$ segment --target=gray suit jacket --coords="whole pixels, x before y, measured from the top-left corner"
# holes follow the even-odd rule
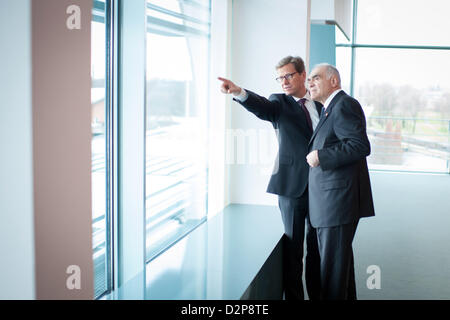
[[[352,223],[363,217],[374,216],[374,207],[366,158],[370,153],[370,145],[366,131],[366,123],[363,111],[358,101],[341,90],[332,100],[328,107],[324,116],[322,116],[311,138],[309,145],[309,151],[318,150],[320,165],[310,169],[309,178],[309,210],[310,220],[313,227],[329,227]]]

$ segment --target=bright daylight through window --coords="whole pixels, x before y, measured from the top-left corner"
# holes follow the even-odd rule
[[[147,5],[147,73],[146,106],[147,110],[146,133],[146,236],[147,260],[150,260],[202,222],[206,218],[207,202],[207,147],[206,142],[209,57],[210,15],[210,2],[206,0],[185,1],[171,0],[148,0]]]
[[[371,169],[425,172],[449,172],[450,148],[450,79],[445,71],[450,59],[450,39],[442,35],[450,28],[450,20],[446,16],[450,9],[450,2],[443,0],[430,0],[424,5],[423,1],[399,0],[394,1],[382,0],[360,0],[355,2],[357,10],[354,34],[352,43],[337,42],[337,67],[344,71],[344,91],[347,87],[361,103],[367,117],[367,130],[371,143],[372,151],[368,161]],[[344,70],[351,70],[353,77],[347,77]]]

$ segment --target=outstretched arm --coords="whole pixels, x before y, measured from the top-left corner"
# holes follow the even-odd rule
[[[248,90],[245,90],[235,84],[230,80],[222,77],[218,77],[218,80],[222,81],[220,89],[223,93],[227,94],[231,94],[234,96],[234,100],[241,104],[243,106],[249,111],[256,115],[260,119],[269,121],[273,122],[278,119],[281,107],[280,103],[273,94],[269,99],[258,95]]]

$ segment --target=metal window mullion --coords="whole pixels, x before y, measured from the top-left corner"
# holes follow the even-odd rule
[[[115,74],[115,70],[117,70],[117,57],[116,53],[117,27],[116,23],[117,19],[116,4],[116,0],[107,0],[105,13],[106,17],[107,39],[106,43],[107,65],[106,86],[107,90],[106,98],[107,144],[107,191],[108,195],[107,208],[107,228],[108,236],[107,255],[108,253],[107,262],[108,267],[107,280],[108,278],[107,288],[109,292],[115,289],[116,285],[116,252],[117,244],[116,240],[117,228],[116,224],[117,218],[117,207],[116,203],[117,199],[117,187],[116,183],[117,171],[117,123],[116,119],[117,115],[117,80]]]
[[[117,119],[118,111],[118,105],[117,82],[116,71],[118,67],[117,49],[118,39],[118,0],[107,0],[105,15],[107,37],[106,38],[106,56],[107,54],[106,77],[106,145],[107,152],[106,161],[107,193],[107,235],[108,239],[107,248],[107,291],[102,295],[98,299],[105,295],[115,291],[118,283],[118,256],[117,252],[118,248],[118,227],[117,223],[118,219],[118,188],[117,182],[118,172],[118,129],[118,123]]]
[[[339,43],[341,44],[336,44],[337,47],[342,47],[361,48],[382,49],[403,49],[424,50],[450,50],[450,46],[436,46],[414,45],[399,45],[377,44],[349,44]]]
[[[353,46],[353,45],[356,41],[357,25],[357,1],[359,0],[353,0],[353,16],[352,27],[351,52],[351,56],[350,87],[350,95],[354,97],[354,80],[355,62],[356,50]]]

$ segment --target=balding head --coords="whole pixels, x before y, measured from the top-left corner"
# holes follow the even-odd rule
[[[341,88],[341,82],[339,73],[337,69],[333,66],[329,64],[323,63],[315,66],[311,72],[307,80],[310,93],[312,99],[325,103],[326,99],[335,91]]]
[[[319,67],[324,69],[325,71],[326,77],[328,80],[332,78],[330,77],[336,77],[339,87],[341,86],[341,81],[339,72],[336,67],[330,64],[324,63],[322,63],[317,65],[314,67]]]

